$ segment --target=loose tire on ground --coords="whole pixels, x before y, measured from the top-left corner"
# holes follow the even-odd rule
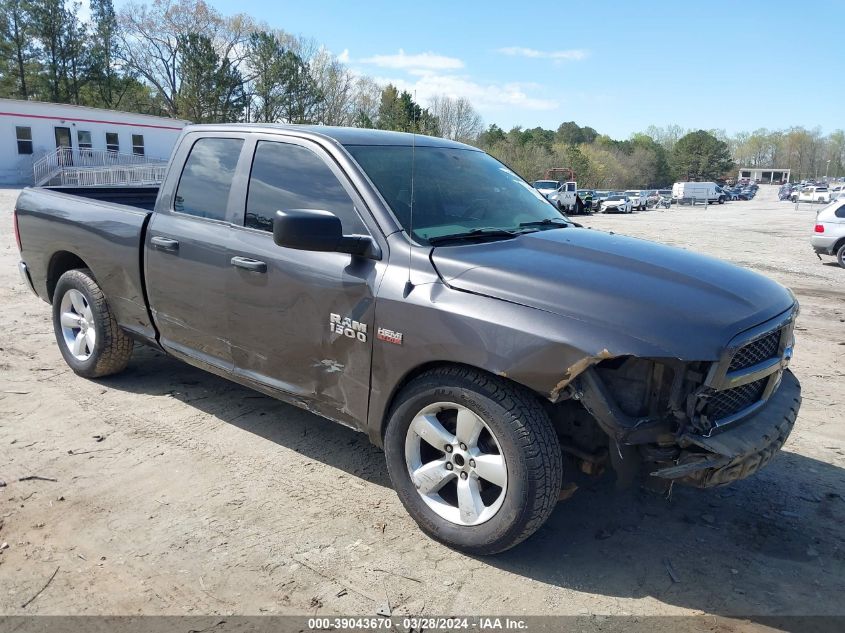
[[[83,377],[96,378],[118,373],[125,368],[132,354],[133,341],[118,325],[112,313],[105,296],[88,269],[78,269],[65,272],[57,283],[53,297],[53,324],[58,346],[66,362],[75,373]],[[81,342],[74,349],[74,342],[81,334]]]
[[[476,555],[494,554],[515,546],[539,529],[550,515],[558,499],[562,477],[562,458],[558,440],[544,408],[532,393],[503,379],[468,368],[450,367],[428,371],[416,378],[401,391],[389,415],[384,444],[388,469],[394,487],[403,505],[425,533],[451,547]],[[505,490],[481,481],[494,497],[503,499],[493,515],[476,524],[463,524],[448,520],[426,498],[424,485],[415,484],[407,451],[421,415],[432,408],[438,409],[445,403],[453,404],[464,411],[468,410],[482,421],[495,443],[494,451],[498,450],[503,458],[507,473]],[[435,443],[448,443],[450,432],[457,438],[461,435],[450,419],[448,410],[435,415],[447,434],[442,442],[439,435]],[[441,450],[442,455],[432,453],[426,441],[425,446],[433,461],[455,459],[458,451]],[[434,493],[443,495],[440,501],[449,503],[451,482],[459,486],[459,480],[452,478]],[[459,519],[464,518],[458,499],[455,503]]]

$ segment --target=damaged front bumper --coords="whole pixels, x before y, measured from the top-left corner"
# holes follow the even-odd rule
[[[706,488],[724,485],[751,475],[767,464],[774,455],[783,445],[793,428],[801,402],[801,384],[789,370],[785,370],[779,385],[766,402],[756,413],[738,423],[708,437],[688,432],[677,439],[677,443],[682,449],[679,456],[672,463],[651,472],[652,476],[701,488]]]

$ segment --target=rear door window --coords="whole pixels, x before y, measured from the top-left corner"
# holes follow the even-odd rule
[[[243,139],[218,138],[201,138],[195,142],[186,161],[177,189],[174,201],[174,211],[200,217],[221,220],[226,220],[229,193],[243,143]]]
[[[340,220],[345,234],[355,234],[368,233],[355,208],[352,199],[328,165],[316,154],[307,148],[294,144],[270,141],[261,141],[257,144],[250,176],[243,226],[272,232],[273,221],[276,212],[297,209],[325,210],[335,214]]]

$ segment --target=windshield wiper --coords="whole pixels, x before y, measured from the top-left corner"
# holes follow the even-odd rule
[[[512,230],[508,230],[493,228],[476,228],[466,232],[437,236],[428,238],[428,242],[432,245],[437,245],[449,242],[480,239],[499,238],[507,239],[516,237],[526,231]]]
[[[564,219],[550,218],[546,218],[542,220],[526,222],[520,223],[519,227],[542,227],[547,226],[557,228],[565,228],[571,224]]]

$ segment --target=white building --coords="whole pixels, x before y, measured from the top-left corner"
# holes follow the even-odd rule
[[[94,164],[90,157],[110,155],[134,155],[167,161],[179,134],[188,121],[73,105],[18,100],[0,99],[0,185],[33,185],[33,164],[43,156],[56,153],[58,148],[71,148],[64,153],[66,162],[80,156],[90,164]]]
[[[739,170],[739,179],[749,179],[756,182],[767,184],[778,184],[790,182],[791,169],[778,168],[758,168],[744,167]]]

